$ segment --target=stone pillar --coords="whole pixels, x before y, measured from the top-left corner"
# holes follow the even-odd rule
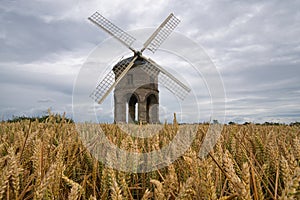
[[[146,123],[147,121],[147,103],[145,100],[143,101],[138,102],[138,111],[139,115],[138,116],[139,122]]]
[[[122,99],[118,99],[118,98],[115,94],[114,110],[114,120],[116,123],[119,122],[126,122],[126,101],[122,101]]]
[[[153,117],[152,121],[153,119],[152,123],[160,123],[159,118],[159,96],[157,92],[156,97],[157,102],[155,102],[153,109]]]
[[[149,112],[148,110],[149,116],[149,123],[159,123],[159,104],[153,104],[149,106]]]
[[[158,92],[152,91],[151,90],[150,96],[149,94],[146,100],[147,104],[147,111],[146,109],[147,115],[147,122],[152,123],[159,123],[159,107]]]

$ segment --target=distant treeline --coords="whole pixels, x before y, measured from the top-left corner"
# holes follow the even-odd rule
[[[275,122],[271,122],[257,123],[247,122],[245,122],[241,125],[247,125],[251,124],[260,125],[271,126],[269,125],[278,126],[283,125],[296,126],[300,126],[300,122],[292,122],[288,124],[284,123]],[[227,124],[232,125],[238,124],[239,123],[232,122],[232,121]]]
[[[51,121],[54,121],[58,123],[64,122],[69,123],[74,123],[73,119],[69,118],[66,117],[64,113],[63,115],[57,114],[50,114],[52,113],[45,115],[36,117],[20,116],[13,116],[12,119],[9,119],[5,121],[11,123],[16,122],[20,122],[26,120],[32,121],[47,122],[51,119]],[[227,124],[230,125],[246,125],[253,124],[257,125],[274,126],[286,125],[293,126],[300,126],[300,122],[292,122],[288,124],[285,123],[273,122],[256,123],[252,122],[237,123],[235,122],[231,121]],[[213,120],[214,125],[220,123],[216,120]],[[198,123],[201,124],[209,124],[209,122],[204,122],[202,123]],[[187,124],[185,123],[179,123],[182,124]]]
[[[65,122],[68,123],[74,123],[73,119],[69,118],[68,118],[64,115],[61,116],[60,114],[49,114],[45,115],[36,117],[20,116],[13,116],[12,119],[5,120],[10,123],[19,122],[26,120],[32,121],[46,122],[53,121],[57,123]]]

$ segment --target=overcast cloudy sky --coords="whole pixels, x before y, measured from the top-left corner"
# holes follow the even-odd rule
[[[38,115],[44,113],[49,107],[54,112],[65,112],[72,117],[72,96],[73,84],[80,69],[91,51],[109,36],[86,20],[93,12],[98,11],[125,30],[139,29],[158,26],[171,11],[182,20],[176,30],[195,41],[203,47],[220,72],[226,92],[226,121],[235,121],[239,122],[250,121],[256,122],[273,121],[287,122],[300,121],[300,1],[287,1],[272,0],[268,1],[254,0],[246,1],[224,0],[217,1],[209,0],[164,1],[112,0],[1,0],[0,7],[0,94],[0,118],[5,119],[10,118],[14,115]]]

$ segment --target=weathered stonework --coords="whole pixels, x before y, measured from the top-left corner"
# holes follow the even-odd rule
[[[115,88],[114,93],[114,99],[115,103],[114,118],[115,122],[126,122],[131,123],[135,121],[146,123],[159,123],[159,102],[158,79],[158,72],[151,73],[151,75],[141,67],[148,61],[138,58],[132,67],[126,75],[122,79]],[[115,78],[117,79],[119,75],[119,69],[123,62],[127,62],[132,58],[128,58],[121,61],[114,66],[113,70],[115,73]],[[136,103],[137,105],[137,110],[138,117],[135,116],[136,110]],[[128,108],[126,109],[127,104]]]

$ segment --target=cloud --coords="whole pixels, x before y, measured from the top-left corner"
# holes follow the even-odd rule
[[[14,114],[34,114],[41,113],[49,107],[62,112],[67,111],[71,113],[73,84],[84,61],[95,46],[109,37],[102,30],[88,22],[87,17],[91,15],[94,11],[98,11],[117,25],[126,30],[158,26],[171,11],[182,20],[176,30],[192,39],[202,46],[219,70],[226,89],[227,103],[227,121],[265,121],[272,120],[295,121],[300,119],[299,108],[300,90],[299,86],[300,40],[300,17],[299,13],[300,1],[235,1],[231,0],[221,1],[206,0],[202,1],[163,1],[159,2],[130,0],[126,2],[120,0],[114,1],[86,1],[82,0],[72,1],[57,1],[43,0],[15,1],[3,0],[0,6],[0,43],[1,47],[0,60],[0,89],[1,95],[0,116],[10,116]],[[161,62],[165,54],[158,51],[154,56],[148,54],[171,71],[175,71],[179,76],[186,79],[185,83],[192,85],[199,82],[191,73],[173,66],[181,63],[170,59],[165,59]],[[161,95],[161,105],[165,113],[180,112],[176,103],[170,105],[167,101],[169,95]],[[199,106],[205,117],[209,119],[209,112],[203,112],[209,105],[209,96],[203,91]],[[106,106],[111,106],[111,100],[95,110],[103,113],[103,119],[112,119],[111,108],[104,114]],[[190,120],[193,116],[184,115],[183,119]],[[95,83],[87,83],[86,87]],[[142,38],[142,43],[148,35]],[[106,53],[110,53],[109,48]],[[178,43],[173,45],[182,45]]]
[[[36,101],[39,103],[51,103],[56,102],[52,99],[40,99]]]

